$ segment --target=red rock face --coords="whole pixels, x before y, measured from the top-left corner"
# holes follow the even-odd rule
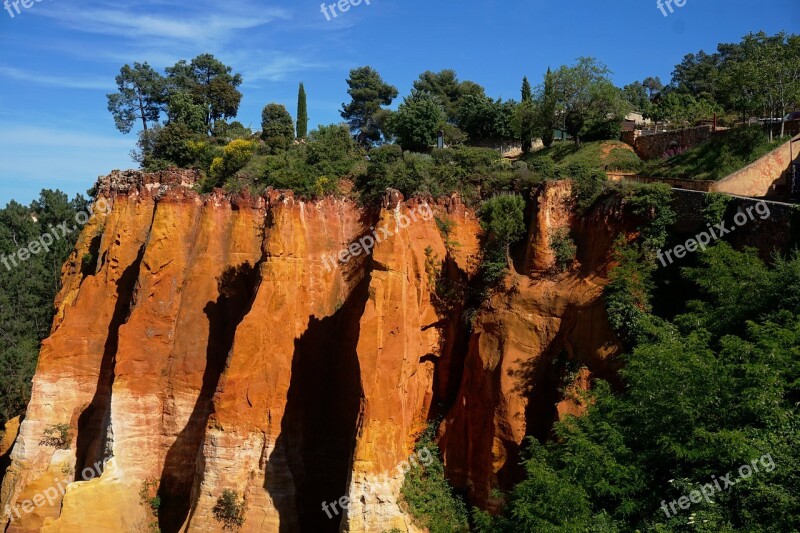
[[[514,482],[520,444],[527,433],[543,438],[560,414],[579,413],[582,407],[562,391],[590,387],[592,376],[612,374],[617,344],[607,324],[601,296],[614,228],[606,214],[580,224],[571,214],[569,185],[552,183],[537,196],[523,269],[509,275],[507,291],[496,294],[478,314],[472,329],[462,320],[463,303],[444,303],[436,294],[437,279],[468,285],[479,254],[480,227],[473,213],[456,198],[429,203],[388,195],[382,209],[368,213],[349,200],[329,198],[308,203],[274,190],[261,197],[196,194],[193,172],[136,173],[115,173],[99,182],[99,195],[113,206],[109,214],[95,214],[65,267],[52,334],[43,346],[32,395],[0,494],[0,508],[31,500],[51,486],[66,487],[65,494],[12,518],[7,531],[144,531],[158,526],[164,533],[220,531],[213,508],[226,489],[246,503],[242,531],[417,531],[399,503],[404,461],[412,454],[415,439],[431,420],[446,414],[439,434],[450,479],[480,505],[491,507],[490,489]],[[579,265],[565,274],[553,275],[548,236],[559,226],[572,225],[578,235]],[[68,429],[66,441],[55,446],[42,438],[47,430],[60,425]],[[95,272],[81,271],[81,257],[91,250],[100,258]],[[157,494],[162,502],[156,517],[146,501]],[[452,228],[444,235],[434,217]]]

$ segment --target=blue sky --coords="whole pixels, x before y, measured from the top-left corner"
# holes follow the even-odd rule
[[[285,104],[294,115],[298,81],[304,81],[308,95],[311,126],[341,121],[337,111],[347,98],[345,80],[350,68],[371,64],[405,96],[415,78],[424,70],[456,69],[461,79],[471,79],[485,86],[491,97],[517,98],[523,74],[538,84],[547,67],[570,63],[580,56],[596,56],[613,70],[618,86],[655,74],[667,82],[673,67],[688,51],[713,50],[718,42],[734,42],[752,30],[800,32],[800,2],[796,0],[686,0],[686,5],[665,18],[653,0],[562,1],[520,0],[487,1],[370,0],[328,22],[320,10],[320,0],[299,0],[274,2],[139,0],[111,2],[100,0],[24,0],[33,4],[12,18],[6,10],[0,11],[0,207],[12,199],[28,204],[42,188],[60,188],[71,195],[88,190],[98,176],[116,168],[135,167],[129,156],[137,137],[118,133],[106,108],[106,94],[114,90],[114,78],[123,64],[146,61],[159,69],[208,51],[244,75],[239,120],[257,130],[262,106],[273,101]]]

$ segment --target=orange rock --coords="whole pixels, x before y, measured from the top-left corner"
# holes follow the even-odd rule
[[[517,480],[519,447],[526,433],[544,438],[557,416],[581,411],[558,391],[589,388],[592,376],[610,376],[618,346],[607,324],[602,298],[611,242],[618,229],[611,203],[586,220],[572,216],[569,183],[549,183],[538,196],[522,266],[510,274],[506,288],[480,310],[470,336],[462,296],[448,299],[442,290],[469,286],[480,251],[480,224],[459,198],[406,200],[390,191],[380,211],[366,211],[347,199],[328,198],[306,203],[289,192],[269,189],[262,197],[196,193],[197,172],[173,170],[154,174],[118,171],[98,182],[99,195],[114,207],[90,220],[64,269],[52,334],[43,344],[30,402],[0,494],[0,505],[30,498],[67,478],[65,495],[14,522],[7,531],[141,531],[158,526],[164,533],[220,531],[213,509],[226,489],[245,504],[243,531],[307,530],[364,532],[388,529],[419,531],[399,501],[406,459],[412,454],[415,439],[432,419],[447,414],[439,432],[447,470],[456,486],[469,489],[472,501],[491,507],[490,490]],[[580,251],[571,271],[556,276],[548,240],[555,228],[571,226]],[[42,439],[46,429],[61,425],[68,427],[67,441],[56,447]],[[81,260],[87,252],[100,258],[90,273]],[[157,518],[147,501],[157,494],[161,502]],[[561,383],[583,364],[577,383]]]

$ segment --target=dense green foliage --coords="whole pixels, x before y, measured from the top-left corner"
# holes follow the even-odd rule
[[[779,146],[783,141],[771,141],[760,127],[739,127],[714,136],[711,140],[696,147],[676,154],[665,153],[665,158],[648,161],[642,167],[641,174],[648,176],[703,180],[719,180],[757,160]]]
[[[600,132],[611,128],[613,124],[618,125],[631,109],[630,105],[610,80],[611,72],[607,67],[593,58],[580,58],[577,64],[571,67],[563,66],[552,74],[552,82],[555,88],[557,116],[561,116],[563,121],[563,129],[571,135],[578,147],[582,138],[593,134],[595,139],[612,137],[601,137]]]
[[[457,533],[469,531],[467,521],[467,508],[463,501],[453,492],[444,475],[444,468],[435,439],[435,425],[432,424],[423,434],[416,445],[417,456],[431,459],[425,462],[416,459],[410,462],[410,469],[406,474],[401,490],[402,500],[413,517],[418,521],[420,526],[425,527],[432,533]]]
[[[399,145],[405,150],[421,152],[427,151],[436,144],[438,132],[445,125],[446,113],[438,99],[430,93],[413,90],[411,95],[405,98],[389,121],[389,130],[396,138]]]
[[[675,213],[671,207],[672,191],[668,186],[661,184],[624,184],[617,187],[627,214],[639,223],[637,240],[628,243],[622,236],[614,244],[614,259],[618,266],[609,273],[609,282],[605,289],[606,308],[610,325],[627,346],[633,346],[649,333],[651,308],[650,301],[653,289],[652,275],[656,265],[656,253],[665,246],[668,236],[668,229],[676,220]]]
[[[387,145],[370,151],[367,172],[358,178],[357,185],[365,202],[373,202],[382,195],[387,188],[397,189],[407,197],[417,194],[429,194],[435,196],[447,195],[455,191],[460,193],[467,204],[477,206],[481,199],[498,192],[525,192],[546,177],[529,170],[526,164],[513,165],[510,161],[501,158],[496,150],[459,146],[442,150],[434,149],[431,154],[404,152],[398,145]]]
[[[0,374],[0,429],[6,420],[23,413],[29,398],[31,381],[37,362],[40,343],[49,333],[54,311],[53,303],[60,286],[61,267],[74,247],[79,232],[75,231],[55,241],[48,252],[40,252],[14,267],[9,260],[9,268],[0,262]],[[57,226],[67,221],[72,228],[77,212],[86,212],[88,202],[80,195],[70,201],[67,196],[59,191],[43,190],[39,198],[28,207],[12,202],[0,211],[0,257],[6,258],[50,230],[50,225]]]
[[[270,103],[262,110],[262,126],[261,137],[267,146],[274,149],[286,149],[289,145],[294,140],[295,134],[293,121],[291,116],[284,106],[276,103]]]
[[[541,136],[544,147],[549,148],[554,141],[554,130],[557,125],[556,109],[557,105],[553,75],[549,66],[544,80],[540,102],[537,124],[539,132]]]
[[[306,143],[292,145],[288,149],[274,153],[266,153],[257,149],[256,154],[227,181],[228,187],[250,188],[252,192],[260,193],[269,186],[281,189],[292,189],[298,196],[310,198],[323,196],[338,191],[341,178],[353,178],[363,173],[364,163],[363,152],[350,135],[346,125],[324,126],[310,132]]]
[[[800,458],[798,414],[800,395],[800,254],[777,260],[770,269],[752,251],[738,252],[723,243],[701,254],[700,266],[685,269],[684,276],[699,287],[699,295],[686,312],[670,322],[652,317],[650,334],[630,348],[622,374],[624,389],[615,393],[604,381],[598,381],[592,393],[588,414],[580,418],[569,418],[556,426],[557,441],[546,446],[530,441],[525,480],[509,494],[505,514],[494,521],[479,513],[481,531],[648,531],[671,532],[796,531],[800,526]],[[688,510],[664,511],[664,507],[730,472],[734,486],[714,491],[711,503],[702,499]],[[761,470],[741,479],[741,465],[749,465],[756,459]]]

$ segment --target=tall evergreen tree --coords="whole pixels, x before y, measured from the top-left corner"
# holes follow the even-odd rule
[[[535,118],[534,105],[531,86],[526,75],[523,79],[521,94],[521,103],[518,109],[518,125],[523,153],[528,153],[531,148]]]
[[[553,131],[556,123],[556,96],[552,73],[549,67],[545,76],[544,91],[542,98],[542,104],[540,107],[540,125],[542,141],[545,147],[550,147],[553,143],[554,139],[554,135]]]
[[[299,86],[298,96],[297,117],[296,135],[298,139],[305,139],[307,135],[308,116],[307,113],[307,98],[303,83],[301,82]]]

